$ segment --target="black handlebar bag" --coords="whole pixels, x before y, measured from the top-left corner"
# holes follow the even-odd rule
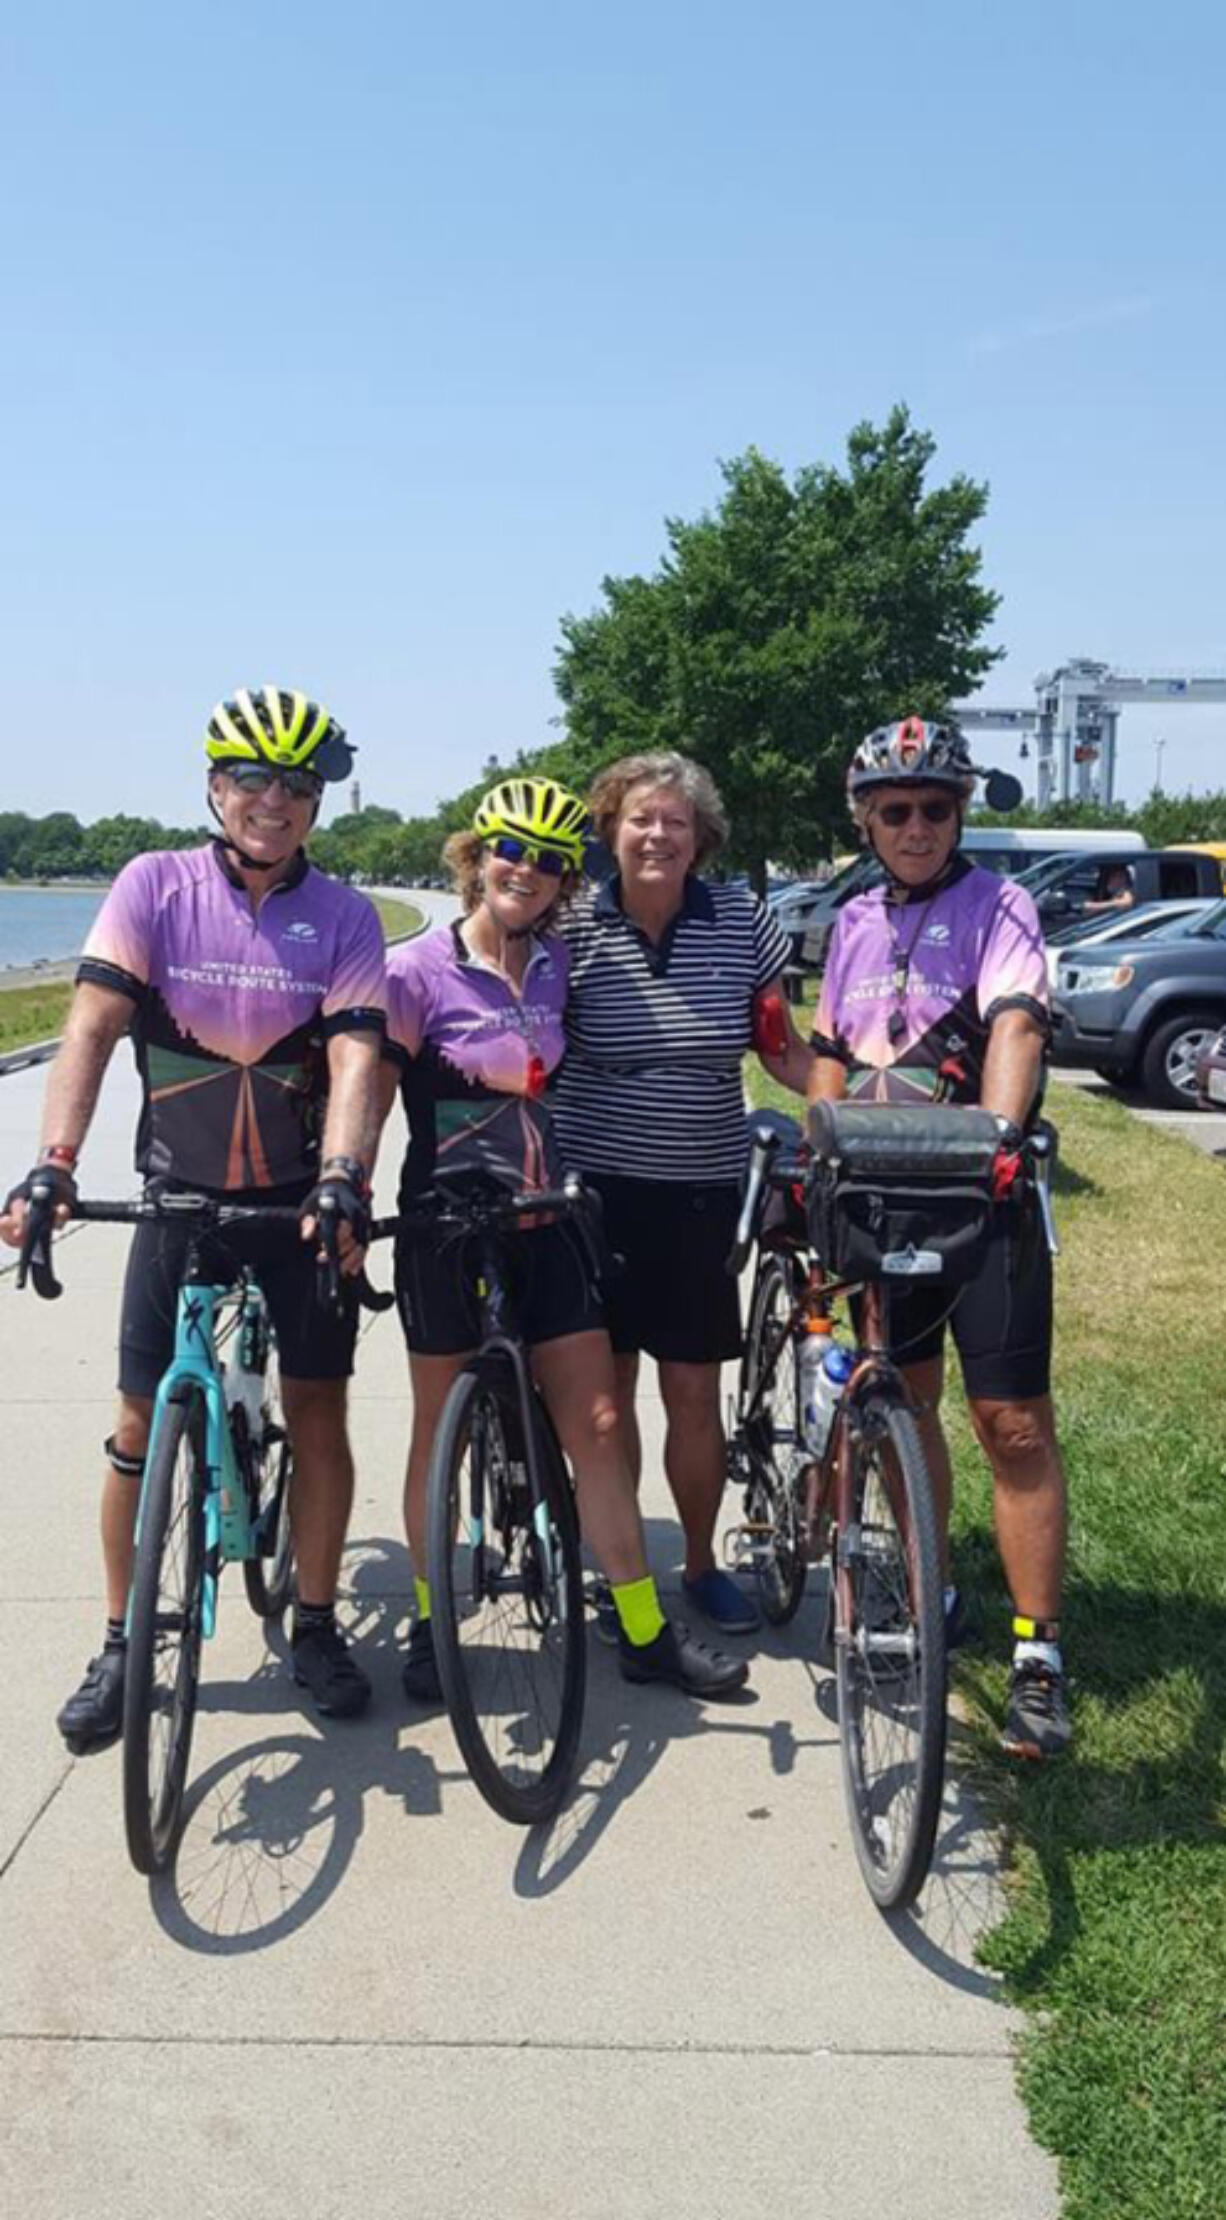
[[[810,1109],[808,1130],[813,1156],[808,1193],[809,1235],[825,1269],[840,1280],[954,1288],[973,1278],[983,1260],[992,1219],[993,1166],[1000,1141],[994,1115],[979,1108],[886,1104],[865,1105],[840,1101],[818,1103]]]

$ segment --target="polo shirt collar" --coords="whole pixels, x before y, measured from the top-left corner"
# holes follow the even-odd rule
[[[673,924],[680,918],[710,922],[715,920],[715,904],[707,883],[691,872],[686,876],[681,907]],[[616,872],[599,886],[594,901],[594,915],[601,920],[626,916],[622,901],[621,874]]]

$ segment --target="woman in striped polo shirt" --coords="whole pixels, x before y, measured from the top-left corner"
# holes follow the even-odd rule
[[[618,1398],[633,1470],[642,1468],[634,1399],[640,1353],[656,1359],[666,1416],[665,1466],[685,1533],[685,1591],[691,1602],[724,1632],[751,1632],[758,1616],[737,1584],[715,1565],[712,1544],[726,1472],[719,1389],[721,1363],[740,1354],[741,1332],[737,1287],[724,1268],[736,1221],[746,1144],[741,1060],[753,1041],[755,1004],[766,993],[781,993],[788,942],[760,902],[741,886],[709,884],[698,874],[727,840],[727,820],[716,786],[703,767],[669,750],[627,756],[599,775],[590,798],[594,829],[613,854],[617,871],[604,885],[578,899],[561,925],[571,956],[566,1058],[556,1085],[555,1117],[564,1160],[598,1188],[604,1200],[608,1241],[625,1266],[606,1289],[606,1310],[618,1368]],[[762,1058],[774,1078],[803,1095],[813,1057],[787,1020],[787,1048]]]

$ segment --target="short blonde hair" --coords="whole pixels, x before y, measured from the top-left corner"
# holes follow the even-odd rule
[[[683,795],[693,813],[696,841],[694,867],[700,869],[726,845],[729,832],[728,817],[716,784],[704,766],[674,750],[644,751],[623,757],[599,773],[592,787],[588,802],[597,836],[612,848],[627,794],[636,787],[673,787]]]
[[[459,898],[464,915],[471,915],[480,904],[483,896],[482,861],[487,844],[474,830],[465,829],[449,835],[442,852],[442,859],[451,875],[453,890]],[[558,882],[558,894],[537,924],[543,928],[572,897],[579,882],[579,875],[568,870]]]

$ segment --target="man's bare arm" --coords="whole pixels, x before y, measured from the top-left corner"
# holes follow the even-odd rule
[[[335,1033],[328,1042],[329,1089],[322,1152],[323,1162],[340,1155],[357,1158],[369,1171],[374,1159],[381,1122],[379,1106],[380,1036],[373,1031]]]
[[[86,1139],[108,1063],[119,1039],[129,1029],[134,1007],[127,995],[91,982],[84,982],[76,987],[60,1048],[49,1070],[41,1128],[41,1147],[59,1145],[79,1150]]]
[[[1039,1020],[1026,1010],[1015,1008],[1002,1011],[991,1025],[980,1096],[983,1107],[1019,1126],[1024,1125],[1038,1096],[1041,1082],[1045,1035]]]

